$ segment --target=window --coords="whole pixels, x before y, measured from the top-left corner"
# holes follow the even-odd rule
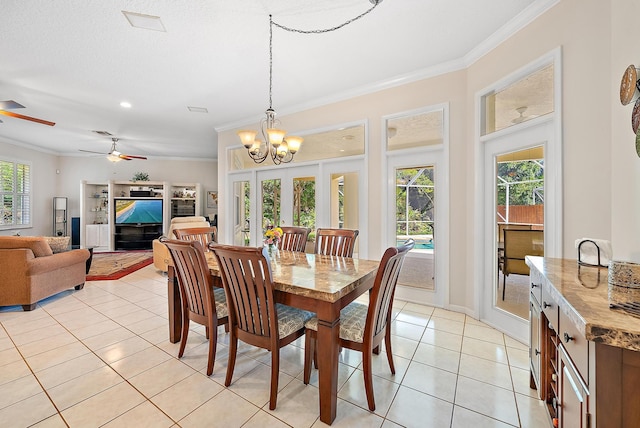
[[[30,204],[31,179],[30,172],[31,166],[28,164],[4,160],[0,160],[0,196],[2,200],[2,204],[0,207],[0,228],[5,229],[31,225]]]

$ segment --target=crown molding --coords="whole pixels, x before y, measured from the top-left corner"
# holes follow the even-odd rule
[[[530,5],[464,56],[464,57],[415,71],[371,84],[366,85],[329,96],[318,98],[308,102],[277,109],[280,115],[291,114],[347,100],[356,97],[366,95],[387,89],[461,70],[467,68],[516,33],[528,25],[548,10],[556,5],[561,0],[536,0]],[[241,127],[251,123],[259,123],[263,116],[261,115],[230,122],[214,128],[218,133]]]

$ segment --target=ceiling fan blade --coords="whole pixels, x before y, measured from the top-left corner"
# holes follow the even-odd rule
[[[122,154],[121,153],[120,158],[128,160],[136,159],[147,160],[147,158],[143,156],[131,155],[126,154]]]
[[[28,116],[15,113],[2,110],[0,110],[0,114],[11,117],[27,120],[38,123],[50,126],[54,126],[55,124],[56,123]]]
[[[80,149],[78,150],[82,152],[97,154],[105,155],[109,154],[107,153],[101,152],[91,151]]]
[[[3,110],[8,110],[20,108],[25,108],[24,106],[12,100],[8,100],[6,101],[0,101],[0,109]]]

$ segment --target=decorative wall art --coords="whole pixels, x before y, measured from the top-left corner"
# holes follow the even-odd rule
[[[622,78],[620,88],[620,100],[623,105],[629,105],[635,98],[635,104],[631,116],[631,120],[632,130],[636,136],[636,152],[640,158],[640,80],[638,80],[638,69],[633,65],[629,65],[625,71]]]
[[[207,208],[216,209],[217,211],[218,205],[218,192],[216,191],[207,191]]]

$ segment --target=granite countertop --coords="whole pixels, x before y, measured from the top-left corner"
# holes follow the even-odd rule
[[[538,270],[546,280],[542,285],[558,303],[560,310],[565,313],[587,340],[622,348],[640,351],[640,318],[618,309],[610,309],[610,303],[621,303],[629,301],[640,301],[640,290],[629,289],[624,287],[608,286],[608,269],[604,267],[579,266],[576,260],[526,256],[527,265]]]

